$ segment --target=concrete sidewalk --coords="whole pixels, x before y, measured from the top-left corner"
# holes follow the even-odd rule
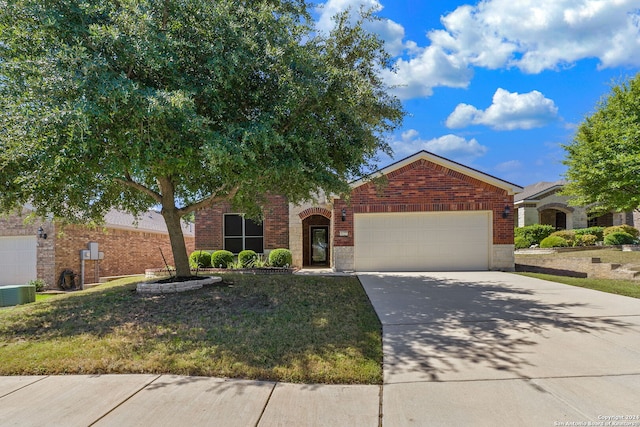
[[[383,324],[384,386],[311,385],[160,375],[41,376],[0,377],[0,426],[226,426],[464,426],[498,426],[623,425],[640,427],[640,300],[499,272],[460,272],[456,273],[389,273],[358,275]]]
[[[195,377],[156,375],[102,375],[98,376],[42,376],[0,377],[0,426],[68,427],[105,426],[121,427],[134,426],[239,426],[375,426],[379,424],[380,386],[338,385],[308,385]]]

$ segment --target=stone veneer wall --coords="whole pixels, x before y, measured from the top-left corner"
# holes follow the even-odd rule
[[[306,211],[310,213],[319,210],[327,210],[331,211],[332,207],[324,195],[319,195],[316,201],[299,205],[289,204],[289,211],[288,219],[289,231],[289,249],[292,253],[292,264],[296,267],[302,267],[304,250],[303,241],[303,218],[300,216]],[[331,226],[330,231],[331,234]]]
[[[591,258],[587,257],[583,258],[557,258],[555,257],[543,258],[525,255],[520,255],[515,266],[517,271],[551,274],[566,276],[606,279],[638,280],[640,272],[623,269],[619,264],[601,263],[599,257]]]
[[[491,269],[495,270],[510,271],[514,271],[515,258],[514,253],[515,246],[513,244],[509,245],[508,244],[496,245],[494,244],[492,250]]]
[[[354,246],[333,246],[332,263],[332,268],[336,271],[354,271],[355,267],[354,262]]]

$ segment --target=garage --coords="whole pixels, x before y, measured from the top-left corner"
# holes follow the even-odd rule
[[[7,237],[0,237],[0,285],[13,285],[24,284],[37,277],[37,244],[35,236],[11,236]]]
[[[440,271],[463,270],[489,270],[492,229],[492,211],[466,211],[464,212],[423,212],[356,214],[354,218],[354,262],[356,271]]]

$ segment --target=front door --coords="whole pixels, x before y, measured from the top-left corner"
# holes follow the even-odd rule
[[[556,230],[562,230],[566,229],[566,213],[559,211],[557,212],[556,213],[555,222],[555,226]]]
[[[310,265],[328,265],[328,252],[329,248],[328,241],[328,227],[324,226],[316,227],[310,227],[311,239],[310,238],[311,246],[310,254],[311,256]]]

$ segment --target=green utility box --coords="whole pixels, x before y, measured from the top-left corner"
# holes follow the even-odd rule
[[[16,285],[14,286],[0,286],[0,307],[11,306],[35,302],[36,290],[34,285]]]

